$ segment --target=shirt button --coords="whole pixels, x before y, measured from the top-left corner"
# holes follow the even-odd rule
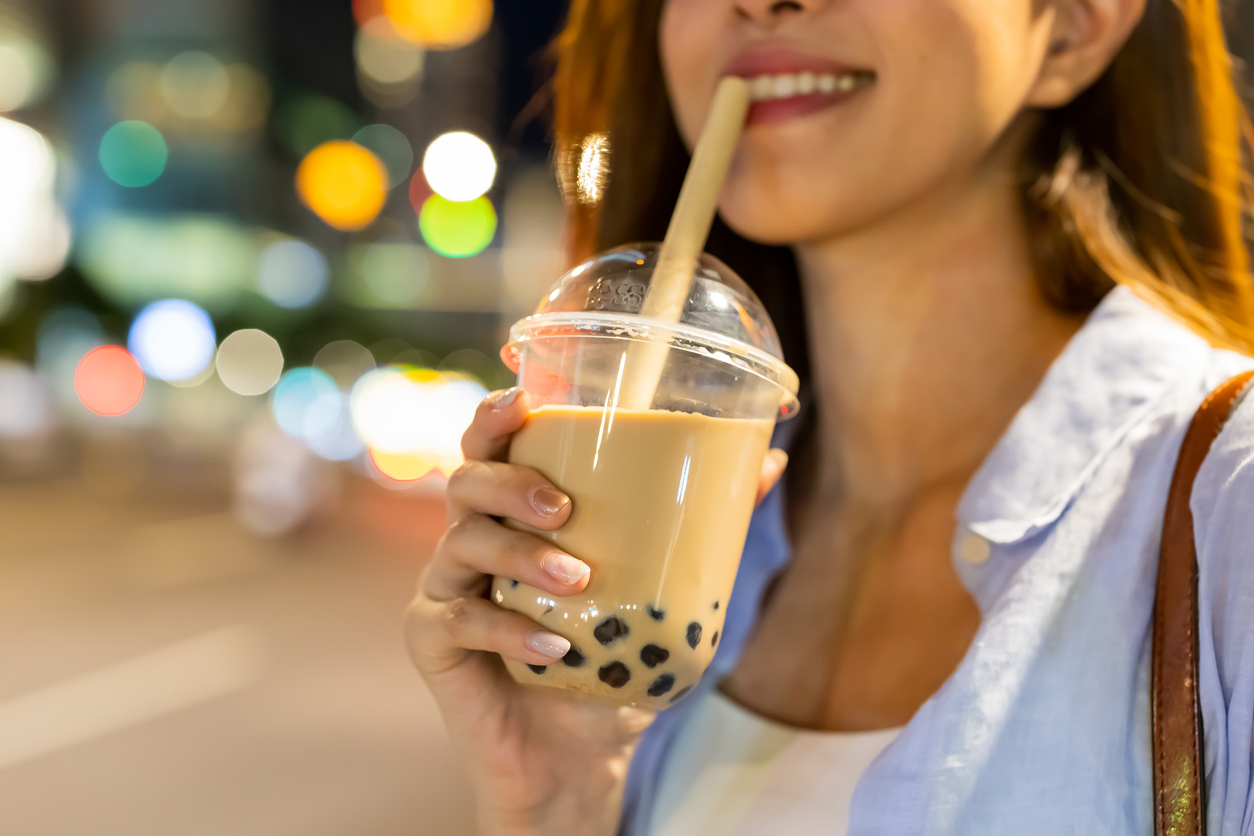
[[[991,546],[988,540],[973,531],[968,530],[962,536],[958,544],[958,551],[961,558],[969,563],[981,564],[988,560],[991,553]]]

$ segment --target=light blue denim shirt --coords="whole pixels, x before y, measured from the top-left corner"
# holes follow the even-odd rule
[[[1248,357],[1217,350],[1122,288],[1111,292],[1068,345],[965,490],[957,509],[953,564],[982,611],[979,630],[958,668],[863,775],[853,796],[850,836],[937,834],[1043,836],[1152,833],[1149,688],[1151,614],[1161,528],[1168,487],[1185,429],[1204,396],[1226,378],[1254,365]],[[1209,826],[1212,836],[1254,835],[1254,754],[1254,396],[1239,405],[1198,475],[1192,499],[1200,574],[1200,697],[1204,717]],[[699,687],[708,689],[732,668],[751,628],[767,581],[789,558],[780,490],[774,490],[755,513],[717,657]],[[622,833],[646,834],[663,766],[680,727],[701,701],[691,698],[660,715],[639,747],[630,771]]]

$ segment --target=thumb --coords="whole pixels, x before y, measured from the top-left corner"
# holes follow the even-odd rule
[[[775,485],[783,474],[788,462],[788,454],[782,449],[774,448],[769,450],[763,462],[760,476],[755,504],[759,504]]]

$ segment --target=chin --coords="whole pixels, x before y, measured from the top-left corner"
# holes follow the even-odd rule
[[[745,239],[765,245],[790,245],[831,235],[832,230],[815,224],[815,220],[823,215],[807,212],[796,204],[788,211],[779,211],[776,201],[761,200],[752,202],[724,201],[719,208],[720,216],[731,229]]]

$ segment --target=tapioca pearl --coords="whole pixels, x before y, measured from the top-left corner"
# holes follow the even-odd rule
[[[541,666],[537,665],[527,664],[526,666],[533,672],[537,674],[542,674],[546,672],[548,666]]]
[[[720,603],[717,599],[713,604],[713,610],[716,611],[719,609]]]
[[[687,642],[691,648],[695,649],[700,642],[702,631],[701,625],[698,622],[694,621],[688,625],[686,634]]]
[[[719,636],[719,631],[715,631],[712,635],[711,640],[711,649],[716,648],[718,642]]]
[[[520,582],[515,579],[510,579],[510,585],[511,589],[517,588]]]
[[[665,610],[660,609],[656,609],[650,605],[646,605],[646,610],[649,616],[654,620],[659,622],[662,621],[665,615]]]
[[[602,666],[598,672],[599,679],[614,688],[621,688],[630,680],[631,676],[630,671],[626,665],[619,661],[615,661]]]
[[[609,645],[617,639],[628,635],[630,631],[626,623],[616,616],[610,616],[600,623],[594,630],[594,637],[603,645]]]
[[[579,650],[572,646],[570,650],[563,656],[562,661],[567,667],[577,668],[581,667],[585,664],[586,660],[584,656]]]
[[[674,675],[670,674],[663,674],[653,681],[647,690],[648,696],[653,697],[661,696],[670,691],[674,684]]]
[[[673,704],[691,691],[693,686],[690,685],[683,688],[679,691],[670,699],[670,703]]]
[[[666,662],[670,655],[668,650],[653,644],[648,644],[641,649],[640,656],[641,660],[647,667],[652,668],[662,663]]]

